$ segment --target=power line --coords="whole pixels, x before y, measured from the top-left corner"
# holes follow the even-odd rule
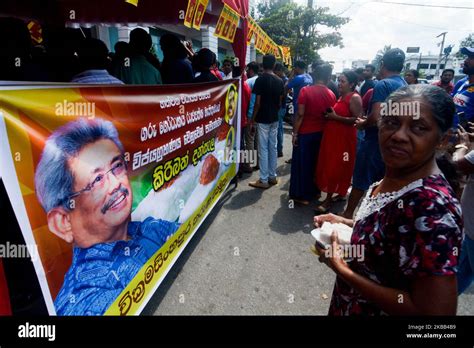
[[[408,21],[398,18],[385,15],[383,15],[378,13],[375,15],[385,17],[390,19],[395,20],[409,24],[423,27],[440,30],[446,30],[458,32],[469,32],[472,30],[468,29],[462,29],[444,28],[438,27],[426,25],[426,24],[417,23]]]
[[[339,16],[346,12],[351,8],[352,8],[355,3],[352,1],[351,1],[350,5],[346,9],[341,12],[336,14],[336,16]]]
[[[381,1],[378,3],[387,4],[393,4],[409,6],[428,7],[433,8],[437,8],[456,9],[467,9],[474,10],[474,7],[455,6],[439,5],[433,5],[419,4],[407,3],[388,1]]]

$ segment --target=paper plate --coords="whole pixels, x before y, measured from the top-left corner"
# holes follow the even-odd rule
[[[328,222],[324,222],[322,226],[319,228],[314,229],[311,233],[313,237],[322,243],[327,245],[331,243],[331,236],[333,231],[337,231],[339,239],[339,244],[350,244],[352,233],[352,228],[346,225],[340,223],[332,224]]]

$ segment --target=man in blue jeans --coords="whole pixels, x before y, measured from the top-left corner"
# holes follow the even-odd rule
[[[277,143],[278,157],[283,157],[283,147],[284,131],[283,127],[284,117],[286,114],[286,95],[285,93],[282,103],[281,107],[278,114],[279,118],[278,132],[277,139]],[[285,75],[284,66],[280,63],[276,63],[275,67],[274,72],[278,77],[282,79],[283,84],[285,85],[289,78]]]
[[[274,74],[273,70],[275,66],[276,60],[273,55],[265,55],[263,58],[263,64],[264,72],[256,81],[253,90],[256,97],[252,120],[249,126],[253,128],[257,123],[258,133],[258,153],[260,172],[260,179],[254,182],[249,183],[250,186],[258,188],[266,189],[278,183],[276,171],[277,163],[277,144],[278,122],[278,112],[281,106],[284,90],[283,82],[279,77]]]

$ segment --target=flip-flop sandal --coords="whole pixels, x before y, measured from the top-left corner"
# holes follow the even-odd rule
[[[339,195],[338,195],[332,198],[333,203],[334,202],[338,202],[345,201],[346,199],[346,197],[343,197]]]
[[[309,201],[296,199],[292,199],[295,203],[306,206],[307,206],[311,203]]]
[[[329,213],[329,208],[325,208],[321,205],[313,209],[314,212],[319,215],[321,214],[325,214]]]

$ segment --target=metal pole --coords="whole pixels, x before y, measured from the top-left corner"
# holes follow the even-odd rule
[[[436,37],[444,36],[443,37],[441,44],[440,54],[439,55],[437,64],[436,69],[435,76],[437,77],[439,74],[439,67],[441,63],[443,51],[444,47],[445,37],[447,33],[448,32],[445,32],[441,34]]]

